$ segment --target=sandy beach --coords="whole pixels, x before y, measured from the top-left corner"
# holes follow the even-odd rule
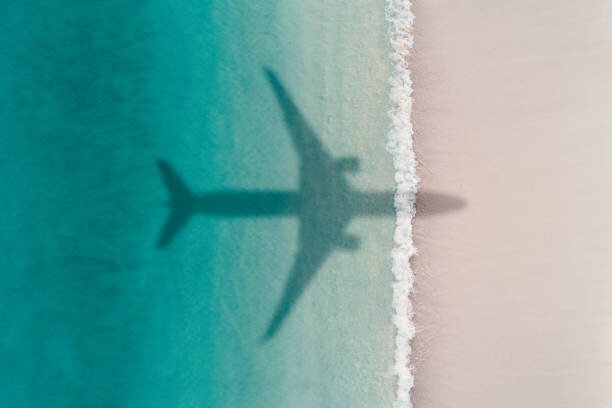
[[[470,1],[416,1],[413,10],[417,17],[413,57],[415,147],[419,164],[420,189],[452,195],[466,203],[461,209],[433,216],[427,213],[428,202],[418,202],[413,236],[420,254],[412,260],[417,282],[413,299],[418,333],[414,343],[415,386],[412,397],[415,408],[609,407],[612,402],[612,305],[611,242],[612,238],[612,106],[609,99],[612,94],[612,7],[606,1]]]

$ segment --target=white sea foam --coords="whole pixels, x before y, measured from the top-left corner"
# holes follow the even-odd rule
[[[395,171],[396,190],[394,204],[396,212],[392,271],[394,276],[393,291],[393,320],[396,330],[394,364],[394,373],[397,378],[396,400],[394,404],[396,408],[412,408],[410,394],[414,381],[410,360],[411,352],[411,342],[415,333],[415,328],[412,320],[413,312],[410,296],[413,286],[414,277],[410,264],[410,259],[416,252],[412,239],[412,221],[414,216],[418,179],[416,175],[416,161],[412,143],[413,130],[411,121],[412,101],[412,84],[408,62],[414,39],[412,30],[414,20],[410,0],[387,0],[386,14],[390,47],[391,72],[389,80],[391,106],[389,112],[390,121],[387,150],[392,154]]]

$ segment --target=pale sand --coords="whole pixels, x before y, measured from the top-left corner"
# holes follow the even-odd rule
[[[420,254],[412,262],[416,274],[415,319],[418,330],[414,355],[416,383],[412,396],[416,408],[513,408],[612,407],[612,1],[603,1],[415,0],[415,46],[413,60],[415,141],[422,189],[452,194],[466,201],[462,209],[437,216],[420,215],[424,205],[417,205],[414,236]]]

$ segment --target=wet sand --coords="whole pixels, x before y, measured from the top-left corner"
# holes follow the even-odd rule
[[[418,333],[414,342],[415,386],[412,399],[416,408],[610,407],[612,400],[612,280],[612,8],[607,1],[502,1],[478,0],[467,2],[416,0],[413,9],[417,17],[413,59],[415,143],[422,189],[454,195],[466,203],[460,210],[432,216],[427,215],[428,202],[418,202],[414,238],[420,254],[412,262],[416,274],[415,317]]]

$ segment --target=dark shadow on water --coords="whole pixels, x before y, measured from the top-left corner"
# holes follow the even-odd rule
[[[297,217],[299,221],[298,250],[283,293],[263,337],[263,341],[272,338],[279,330],[298,300],[330,253],[335,250],[356,251],[360,246],[359,238],[345,232],[346,227],[354,217],[394,216],[393,191],[360,191],[351,187],[345,177],[346,173],[359,171],[359,160],[355,157],[335,158],[331,156],[299,110],[274,72],[264,70],[278,103],[291,140],[299,158],[300,179],[298,189],[294,191],[257,190],[245,191],[222,191],[196,194],[189,188],[166,161],[158,160],[157,164],[165,184],[170,194],[170,213],[155,247],[160,248],[167,246],[193,215],[200,214],[217,215],[227,217],[267,217],[288,216]],[[463,206],[463,202],[457,198],[443,194],[422,192],[418,197],[419,215],[430,215],[455,210]]]

